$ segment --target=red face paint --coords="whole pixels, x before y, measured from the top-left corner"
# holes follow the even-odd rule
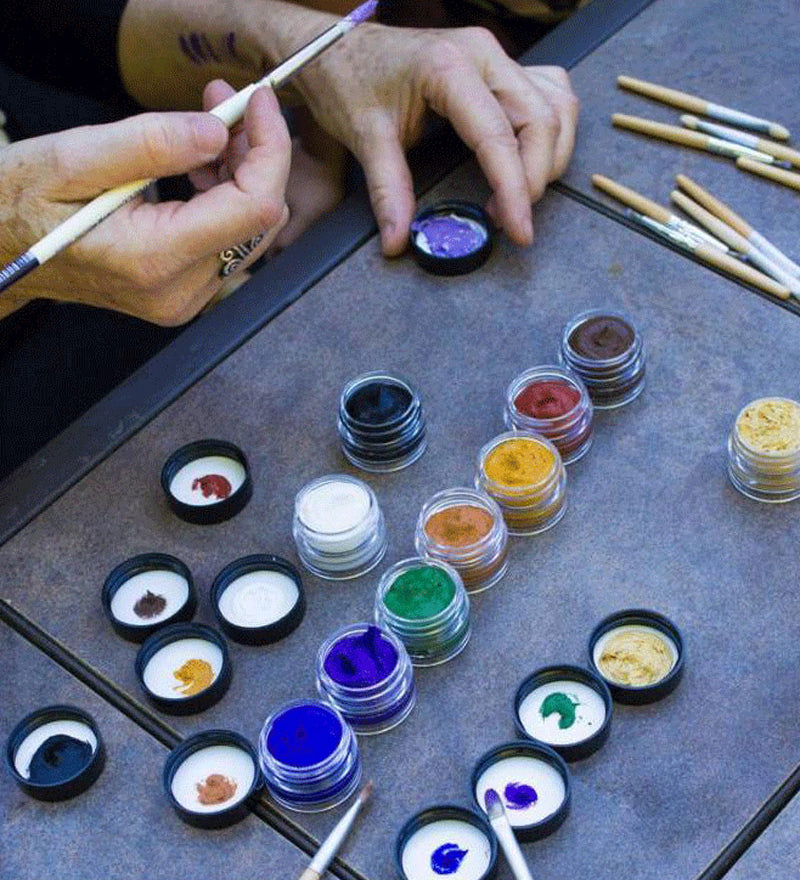
[[[230,495],[231,489],[231,483],[223,476],[215,474],[210,474],[194,479],[192,483],[192,491],[201,490],[204,498],[208,498],[214,496],[221,501]]]
[[[571,411],[578,403],[580,399],[580,391],[568,383],[555,380],[542,380],[527,385],[514,399],[514,405],[519,412],[531,417],[541,419],[551,419],[560,417]]]

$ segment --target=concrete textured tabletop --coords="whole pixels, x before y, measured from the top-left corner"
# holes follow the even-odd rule
[[[232,559],[254,552],[276,553],[298,562],[290,531],[294,494],[310,479],[332,471],[357,474],[374,487],[386,518],[390,549],[378,570],[352,581],[332,583],[304,573],[309,611],[290,638],[263,649],[229,643],[234,673],[224,700],[199,715],[164,720],[185,735],[213,726],[235,729],[254,741],[267,714],[286,700],[313,696],[315,652],[325,638],[340,625],[370,619],[378,577],[392,562],[413,554],[413,530],[422,503],[439,489],[472,483],[478,449],[501,430],[506,385],[526,367],[554,362],[563,325],[580,310],[597,307],[623,310],[643,334],[647,353],[647,386],[639,399],[617,411],[597,413],[595,444],[586,458],[568,469],[569,508],[563,522],[541,536],[512,539],[509,571],[499,585],[472,601],[473,638],[463,654],[443,666],[417,671],[418,703],[408,720],[388,734],[360,739],[366,776],[375,780],[374,802],[342,854],[350,870],[370,880],[390,878],[395,836],[406,817],[427,804],[468,803],[470,767],[487,748],[515,737],[510,704],[519,680],[538,666],[561,662],[586,664],[589,631],[607,613],[630,606],[661,610],[682,628],[688,653],[685,677],[675,694],[648,707],[616,707],[610,741],[594,756],[573,766],[572,814],[553,836],[524,848],[536,878],[586,875],[605,880],[635,871],[640,880],[696,877],[784,781],[800,758],[793,707],[800,684],[792,564],[796,557],[800,506],[758,504],[736,493],[725,474],[725,442],[735,415],[747,401],[769,394],[800,398],[796,370],[800,323],[795,315],[555,191],[536,209],[536,245],[522,253],[500,238],[487,265],[474,274],[446,280],[425,274],[408,258],[385,262],[373,238],[0,548],[1,596],[130,699],[143,700],[132,669],[136,648],[115,636],[100,607],[100,585],[114,565],[138,552],[159,551],[179,556],[192,571],[202,599],[195,620],[214,624],[207,591],[216,573]],[[399,372],[419,390],[428,417],[429,449],[417,464],[392,475],[366,475],[347,465],[339,449],[335,425],[338,394],[348,379],[373,368]],[[211,527],[190,526],[170,514],[157,481],[163,461],[178,446],[206,436],[238,443],[249,458],[255,488],[252,502],[230,522]],[[650,43],[624,39],[631,28],[671,34],[689,4],[659,0],[574,71],[579,93],[591,83],[612,98],[613,76],[605,86],[592,66],[615,72],[623,56],[630,73],[656,78]],[[306,816],[272,808],[274,823],[319,841],[341,811]],[[158,800],[164,749],[134,727],[152,785],[134,796],[134,803]],[[479,173],[467,164],[426,197],[486,197]],[[253,816],[242,826],[273,837],[264,847],[282,868],[266,876],[292,876],[297,851]],[[45,703],[53,700],[28,682],[29,645],[11,643],[12,682]],[[599,136],[580,140],[573,174],[599,169],[590,151],[602,148]],[[18,846],[33,847],[41,817],[30,816]],[[662,165],[638,163],[642,191]],[[582,100],[590,128],[598,117],[586,91]],[[253,855],[247,838],[237,847],[236,864]],[[615,148],[627,134],[608,131],[604,150]],[[166,841],[157,857],[166,860],[179,844]],[[782,877],[763,859],[761,877]],[[788,13],[789,3],[771,2],[772,14]],[[726,18],[718,27],[734,38],[735,24]],[[605,170],[620,180],[622,164]],[[128,876],[149,876],[135,865]],[[108,729],[133,725],[121,718]],[[721,5],[707,0],[708,16]]]

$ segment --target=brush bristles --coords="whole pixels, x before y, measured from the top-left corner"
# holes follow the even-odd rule
[[[358,799],[363,805],[368,800],[371,795],[373,787],[372,781],[368,781],[359,794]]]
[[[485,807],[490,820],[498,818],[504,815],[504,808],[501,800],[497,792],[493,789],[489,788],[485,793],[484,798]]]
[[[345,20],[350,23],[356,24],[360,24],[373,15],[379,5],[377,0],[368,0],[352,11],[346,16]]]

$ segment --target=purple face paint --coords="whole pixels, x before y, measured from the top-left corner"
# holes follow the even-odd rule
[[[291,767],[306,768],[324,761],[336,750],[342,739],[343,731],[341,723],[336,714],[320,704],[311,703],[306,705],[295,705],[274,718],[266,743],[269,752],[276,760]]]
[[[445,843],[437,848],[431,855],[431,868],[436,874],[443,875],[449,875],[455,873],[461,865],[468,852],[466,849],[462,850],[455,843]]]
[[[182,54],[190,60],[194,64],[200,64],[201,60],[195,56],[185,35],[181,34],[179,37],[179,44]]]
[[[348,688],[366,688],[384,681],[396,667],[399,654],[377,626],[369,626],[364,633],[344,636],[334,643],[324,661],[324,669],[333,681]]]
[[[424,251],[436,257],[454,258],[467,256],[478,250],[486,241],[486,231],[476,222],[464,217],[459,217],[453,214],[436,214],[414,221],[411,225],[411,231],[415,234],[417,245]]]
[[[531,786],[525,784],[510,782],[505,787],[504,794],[507,808],[514,810],[523,810],[528,808],[538,801],[538,795],[535,789]]]

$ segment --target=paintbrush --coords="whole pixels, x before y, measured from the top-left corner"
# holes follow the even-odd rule
[[[488,788],[484,796],[484,802],[489,821],[500,844],[516,880],[533,880],[509,821],[502,800],[494,789]]]
[[[693,130],[746,146],[784,161],[791,165],[800,167],[800,152],[789,147],[731,127],[707,122],[691,114],[684,114],[679,118],[684,126]]]
[[[736,161],[737,167],[796,190],[800,190],[800,173],[790,171],[765,165],[762,163],[752,161],[744,157],[741,157]]]
[[[371,780],[361,790],[356,800],[332,830],[317,852],[309,866],[301,874],[299,880],[319,880],[324,874],[350,830],[358,813],[369,797],[373,788]]]
[[[115,211],[142,193],[153,183],[154,179],[141,179],[106,191],[85,205],[10,263],[0,269],[0,292],[5,289],[77,240]],[[245,87],[209,111],[230,128],[242,119],[250,97],[258,88],[267,87],[276,90],[284,86],[306,65],[372,15],[378,5],[378,0],[367,0],[344,18],[327,29],[285,60],[260,80]]]

